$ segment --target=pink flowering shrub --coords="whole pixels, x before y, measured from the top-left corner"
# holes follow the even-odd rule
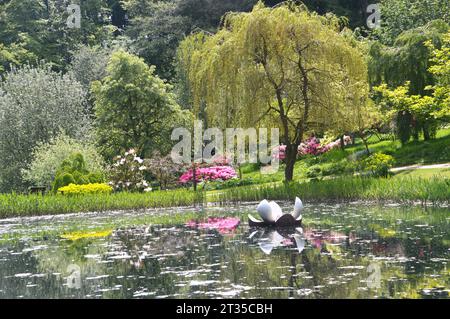
[[[286,157],[286,145],[279,145],[274,151],[274,158],[278,159],[279,160],[284,160]]]
[[[208,220],[204,222],[199,222],[192,220],[186,223],[186,226],[191,228],[206,229],[218,229],[219,233],[224,234],[229,233],[236,229],[240,223],[240,218],[228,217],[226,218],[208,218]]]
[[[320,142],[317,138],[313,137],[312,137],[305,142],[307,143],[303,143],[299,146],[298,150],[298,154],[301,155],[318,155],[324,153],[321,146]]]
[[[213,157],[212,162],[215,166],[229,166],[231,161],[227,156],[221,155],[217,155]]]
[[[341,147],[341,140],[339,139],[333,142],[323,145],[319,142],[321,141],[315,137],[310,137],[306,142],[301,144],[298,148],[298,156],[312,155],[317,156],[325,153],[337,148]],[[286,157],[286,145],[280,145],[275,151],[275,158],[278,158],[280,160],[284,160]],[[349,145],[352,141],[350,136],[344,136],[344,145]]]
[[[230,166],[215,166],[209,167],[197,168],[195,172],[196,182],[206,181],[225,181],[237,177],[236,171]],[[190,169],[182,175],[179,180],[180,183],[185,184],[194,181],[193,173],[193,169]]]

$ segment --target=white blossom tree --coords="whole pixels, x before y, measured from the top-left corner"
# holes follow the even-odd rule
[[[46,65],[41,65],[35,68],[28,66],[19,69],[15,69],[5,74],[5,78],[0,84],[0,191],[22,190],[25,186],[21,174],[22,169],[26,168],[31,160],[34,147],[39,143],[48,141],[63,131],[70,137],[83,138],[86,134],[89,124],[89,120],[85,113],[86,95],[81,85],[70,75],[64,75],[52,71]]]

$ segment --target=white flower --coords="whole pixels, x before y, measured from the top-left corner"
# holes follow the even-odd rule
[[[144,192],[150,192],[153,190],[151,189],[153,188],[149,187],[145,189],[144,188]]]
[[[146,166],[140,166],[139,169],[141,171],[146,170]]]
[[[147,187],[148,186],[148,182],[144,180],[142,183],[144,187]]]
[[[134,160],[138,162],[140,164],[144,163],[143,162],[143,160],[139,157],[135,157]]]
[[[128,154],[135,154],[136,153],[135,149],[130,149],[128,152]]]

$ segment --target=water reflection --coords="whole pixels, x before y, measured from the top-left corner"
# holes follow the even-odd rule
[[[225,232],[219,227],[192,227],[193,223],[173,225],[136,225],[115,229],[110,237],[88,238],[72,241],[57,237],[31,238],[26,234],[34,232],[36,227],[54,227],[58,220],[38,221],[25,232],[19,240],[0,242],[0,298],[204,298],[384,298],[447,298],[449,290],[449,278],[448,261],[450,245],[448,209],[430,212],[392,207],[372,208],[359,205],[318,205],[307,207],[304,228],[282,229],[262,229],[250,228],[244,223]],[[67,278],[73,265],[79,267],[80,285],[79,290],[68,284]],[[254,207],[223,210],[223,214],[244,216]],[[379,268],[379,286],[369,285],[367,280],[377,274],[368,270]],[[100,225],[105,221],[94,216],[86,223]],[[5,222],[0,228],[10,231],[15,227]],[[65,222],[77,223],[81,220],[74,217]],[[218,219],[205,219],[209,224],[217,223]],[[131,215],[128,219],[138,218]]]
[[[260,248],[265,254],[270,255],[273,249],[279,247],[294,247],[300,253],[304,250],[306,241],[303,235],[303,228],[281,228],[277,229],[269,228],[261,228],[259,229],[252,229],[252,231],[248,238],[256,242]]]

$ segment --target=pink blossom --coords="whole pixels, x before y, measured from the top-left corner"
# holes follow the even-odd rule
[[[197,168],[195,172],[195,178],[197,182],[206,181],[210,181],[221,180],[223,181],[238,177],[235,171],[232,167],[228,166],[213,166],[215,167],[201,168]],[[193,175],[193,171],[194,170],[190,169],[181,176],[179,180],[180,183],[185,184],[193,181],[194,179]]]
[[[341,147],[341,141],[340,139],[325,145],[320,144],[320,140],[315,137],[311,137],[305,142],[300,144],[298,148],[298,156],[312,155],[317,156],[328,152],[334,149]],[[273,157],[283,160],[286,158],[286,145],[279,145],[275,150],[275,156]],[[352,140],[350,136],[344,136],[344,145],[352,144]]]

